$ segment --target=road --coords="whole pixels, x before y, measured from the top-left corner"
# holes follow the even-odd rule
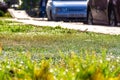
[[[57,22],[53,21],[47,21],[47,18],[33,18],[28,16],[25,12],[26,11],[20,11],[18,10],[16,11],[12,9],[9,10],[9,11],[11,14],[13,18],[14,19],[10,19],[18,22],[21,22],[25,24],[29,24],[39,26],[48,26],[53,27],[60,26],[64,28],[73,29],[81,31],[86,31],[100,33],[107,34],[116,35],[120,35],[120,27],[114,27],[108,26],[94,25],[86,25],[80,22],[65,22],[61,21]]]

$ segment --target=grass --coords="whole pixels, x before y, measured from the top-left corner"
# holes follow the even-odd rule
[[[120,63],[120,55],[119,57],[120,49],[120,35],[110,35],[94,33],[89,32],[85,32],[68,29],[64,29],[59,26],[54,27],[56,28],[46,26],[42,27],[43,26],[37,26],[27,25],[20,23],[11,21],[1,20],[0,18],[0,80],[120,80],[120,67],[119,69]]]
[[[44,27],[28,25],[24,25],[20,23],[9,21],[2,21],[1,19],[0,24],[0,41],[2,44],[5,51],[9,50],[14,51],[27,51],[39,53],[56,53],[59,51],[67,52],[67,53],[72,51],[77,52],[78,52],[82,49],[90,50],[94,50],[98,52],[98,53],[101,52],[101,49],[105,48],[109,51],[107,52],[110,53],[119,54],[120,52],[120,35],[110,35],[100,34],[85,32],[77,31],[68,29],[64,29],[58,26],[56,28],[48,27]]]

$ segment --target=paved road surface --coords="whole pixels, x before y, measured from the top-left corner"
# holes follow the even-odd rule
[[[49,26],[53,27],[60,26],[64,28],[73,29],[82,31],[86,31],[100,33],[107,34],[116,35],[120,35],[120,27],[115,27],[107,26],[93,25],[86,25],[79,22],[61,22],[49,21],[48,22],[46,18],[32,18],[27,15],[25,11],[21,11],[17,10],[18,11],[11,9],[9,11],[11,14],[13,18],[12,20],[13,20],[27,24],[29,24],[39,26]]]

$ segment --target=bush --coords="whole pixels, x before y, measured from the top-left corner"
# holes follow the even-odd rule
[[[4,15],[4,17],[12,18],[12,17],[9,12],[6,12]]]
[[[88,51],[84,50],[79,53],[69,52],[71,53],[65,53],[60,52],[59,55],[49,55],[48,59],[45,54],[34,54],[27,52],[17,53],[5,52],[7,53],[2,54],[2,50],[1,49],[0,59],[1,57],[0,64],[0,80],[120,80],[120,56],[116,56],[112,54],[106,54],[106,52],[104,49],[101,54],[98,54],[94,51]],[[4,56],[5,55],[7,56]]]
[[[4,12],[0,10],[0,16],[4,16],[5,13]]]

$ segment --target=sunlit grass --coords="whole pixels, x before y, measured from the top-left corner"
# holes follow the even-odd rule
[[[63,52],[59,52],[59,53],[57,56],[53,55],[55,56],[49,55],[51,56],[47,57],[43,54],[32,54],[29,52],[15,53],[5,52],[7,53],[2,52],[0,59],[0,80],[120,80],[120,75],[119,77],[120,71],[120,56],[118,56],[111,54],[106,54],[106,50],[103,49],[101,54],[97,54],[95,51],[91,51],[83,50],[79,53],[72,52],[64,54]]]
[[[70,51],[78,52],[82,49],[86,49],[86,50],[90,49],[91,50],[95,50],[99,53],[101,52],[101,48],[106,48],[108,51],[108,53],[120,54],[120,35],[111,35],[99,34],[87,32],[78,31],[69,29],[64,29],[59,26],[55,27],[56,28],[51,27],[43,26],[45,27],[38,26],[26,25],[24,24],[11,21],[0,20],[0,42],[2,43],[4,51],[28,51],[38,53],[57,53],[59,50],[65,52],[72,52]]]
[[[78,31],[69,29],[64,29],[59,26],[55,27],[56,28],[46,26],[46,27],[27,25],[24,24],[11,21],[7,21],[3,20],[0,19],[0,80],[120,80],[120,55],[119,57],[120,49],[120,35],[111,35],[99,34],[87,32]]]

